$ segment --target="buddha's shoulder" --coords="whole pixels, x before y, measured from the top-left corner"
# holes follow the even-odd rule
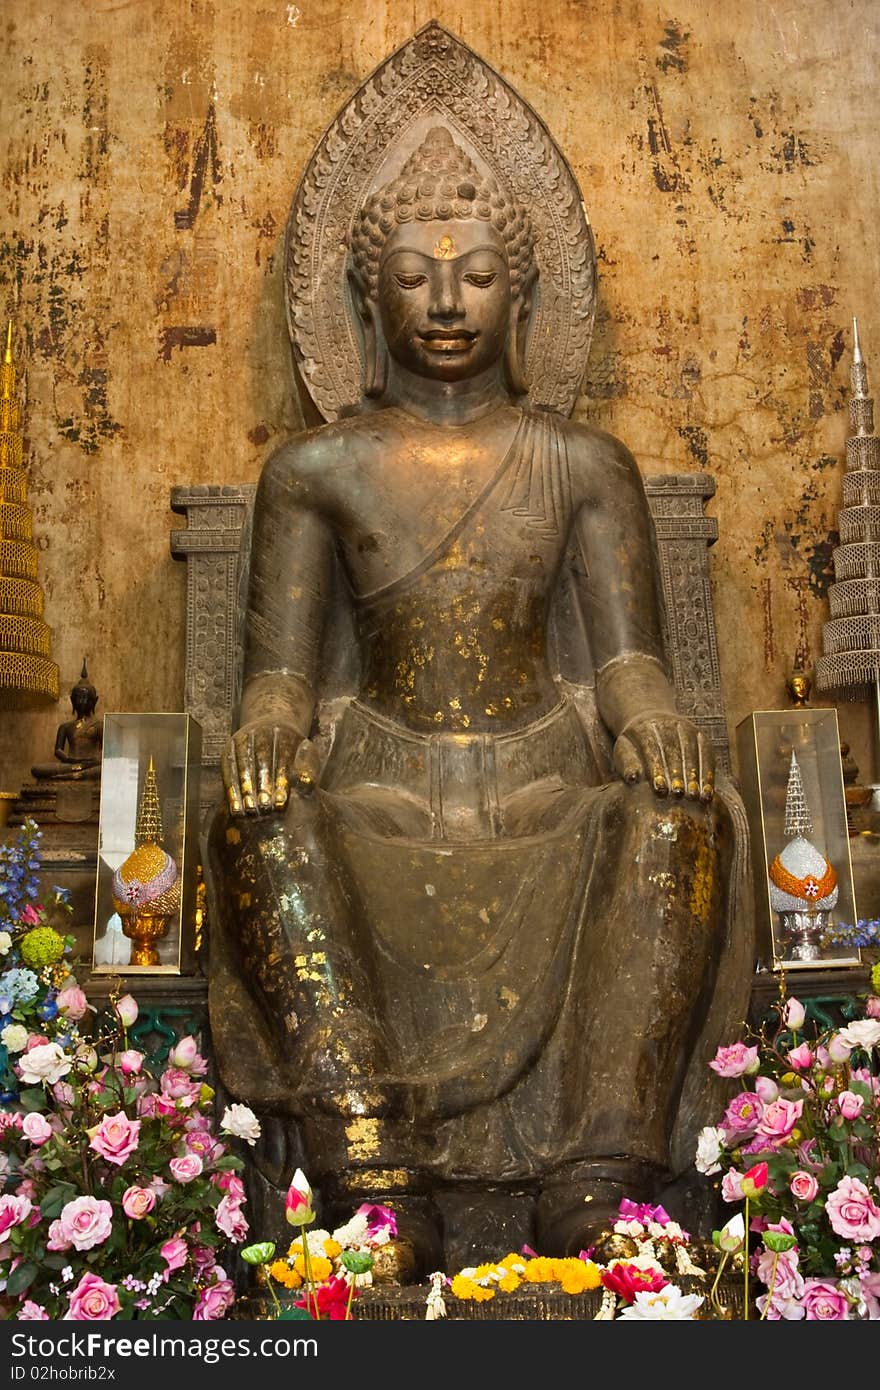
[[[267,460],[263,469],[263,478],[280,482],[310,484],[325,480],[339,471],[348,471],[359,462],[367,462],[386,449],[393,439],[402,434],[396,411],[378,410],[349,416],[289,436]]]
[[[626,467],[635,466],[635,460],[626,445],[612,434],[588,423],[563,418],[558,420],[559,427],[565,439],[570,463],[581,464],[585,467],[615,464]]]

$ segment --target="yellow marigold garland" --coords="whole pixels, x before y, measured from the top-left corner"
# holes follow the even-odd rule
[[[538,1257],[526,1259],[516,1254],[509,1254],[497,1263],[488,1263],[461,1271],[452,1279],[451,1292],[460,1299],[480,1302],[491,1299],[498,1288],[505,1292],[513,1292],[524,1283],[559,1283],[565,1293],[576,1295],[601,1285],[600,1271],[593,1262],[575,1258],[557,1259]]]

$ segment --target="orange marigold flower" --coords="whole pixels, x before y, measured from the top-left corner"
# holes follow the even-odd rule
[[[324,1251],[326,1256],[329,1260],[333,1260],[340,1255],[342,1251],[342,1245],[331,1237],[324,1242]]]
[[[269,1267],[270,1276],[276,1281],[288,1289],[298,1289],[302,1282],[300,1275],[284,1260],[276,1260]]]
[[[564,1292],[574,1295],[599,1287],[601,1283],[600,1272],[595,1264],[578,1259],[571,1259],[563,1262],[566,1267],[561,1273],[560,1282]]]

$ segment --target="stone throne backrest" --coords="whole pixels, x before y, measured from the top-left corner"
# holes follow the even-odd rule
[[[171,489],[171,509],[186,518],[186,528],[171,531],[171,556],[186,561],[187,580],[184,708],[198,720],[203,732],[202,803],[206,809],[221,798],[220,757],[231,731],[236,689],[238,553],[242,533],[256,484],[180,486]],[[719,668],[708,553],[718,536],[718,520],[705,514],[706,502],[715,494],[715,481],[706,474],[670,474],[645,477],[645,487],[655,529],[665,615],[667,653],[681,712],[691,717],[713,740],[720,765],[729,770],[729,744]]]

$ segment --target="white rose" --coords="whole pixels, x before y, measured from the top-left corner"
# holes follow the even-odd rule
[[[865,1049],[869,1049],[880,1042],[880,1021],[872,1019],[865,1019],[852,1022],[840,1030],[839,1036],[851,1047],[859,1047]]]
[[[0,955],[5,956],[11,948],[12,944],[12,939],[9,933],[5,931],[0,931]]]
[[[50,1042],[41,1044],[22,1054],[18,1064],[21,1079],[28,1085],[35,1085],[45,1082],[55,1085],[71,1068],[72,1063],[58,1043]]]
[[[253,1112],[248,1106],[240,1104],[235,1104],[226,1107],[221,1122],[221,1131],[246,1140],[252,1147],[261,1134],[261,1129],[259,1121]]]
[[[20,1024],[13,1023],[6,1026],[0,1033],[0,1040],[9,1052],[13,1053],[22,1051],[26,1045],[29,1034],[28,1029]]]
[[[717,1127],[707,1126],[700,1131],[695,1160],[695,1166],[699,1172],[705,1175],[710,1175],[720,1171],[721,1166],[719,1160],[724,1151],[723,1134]]]

